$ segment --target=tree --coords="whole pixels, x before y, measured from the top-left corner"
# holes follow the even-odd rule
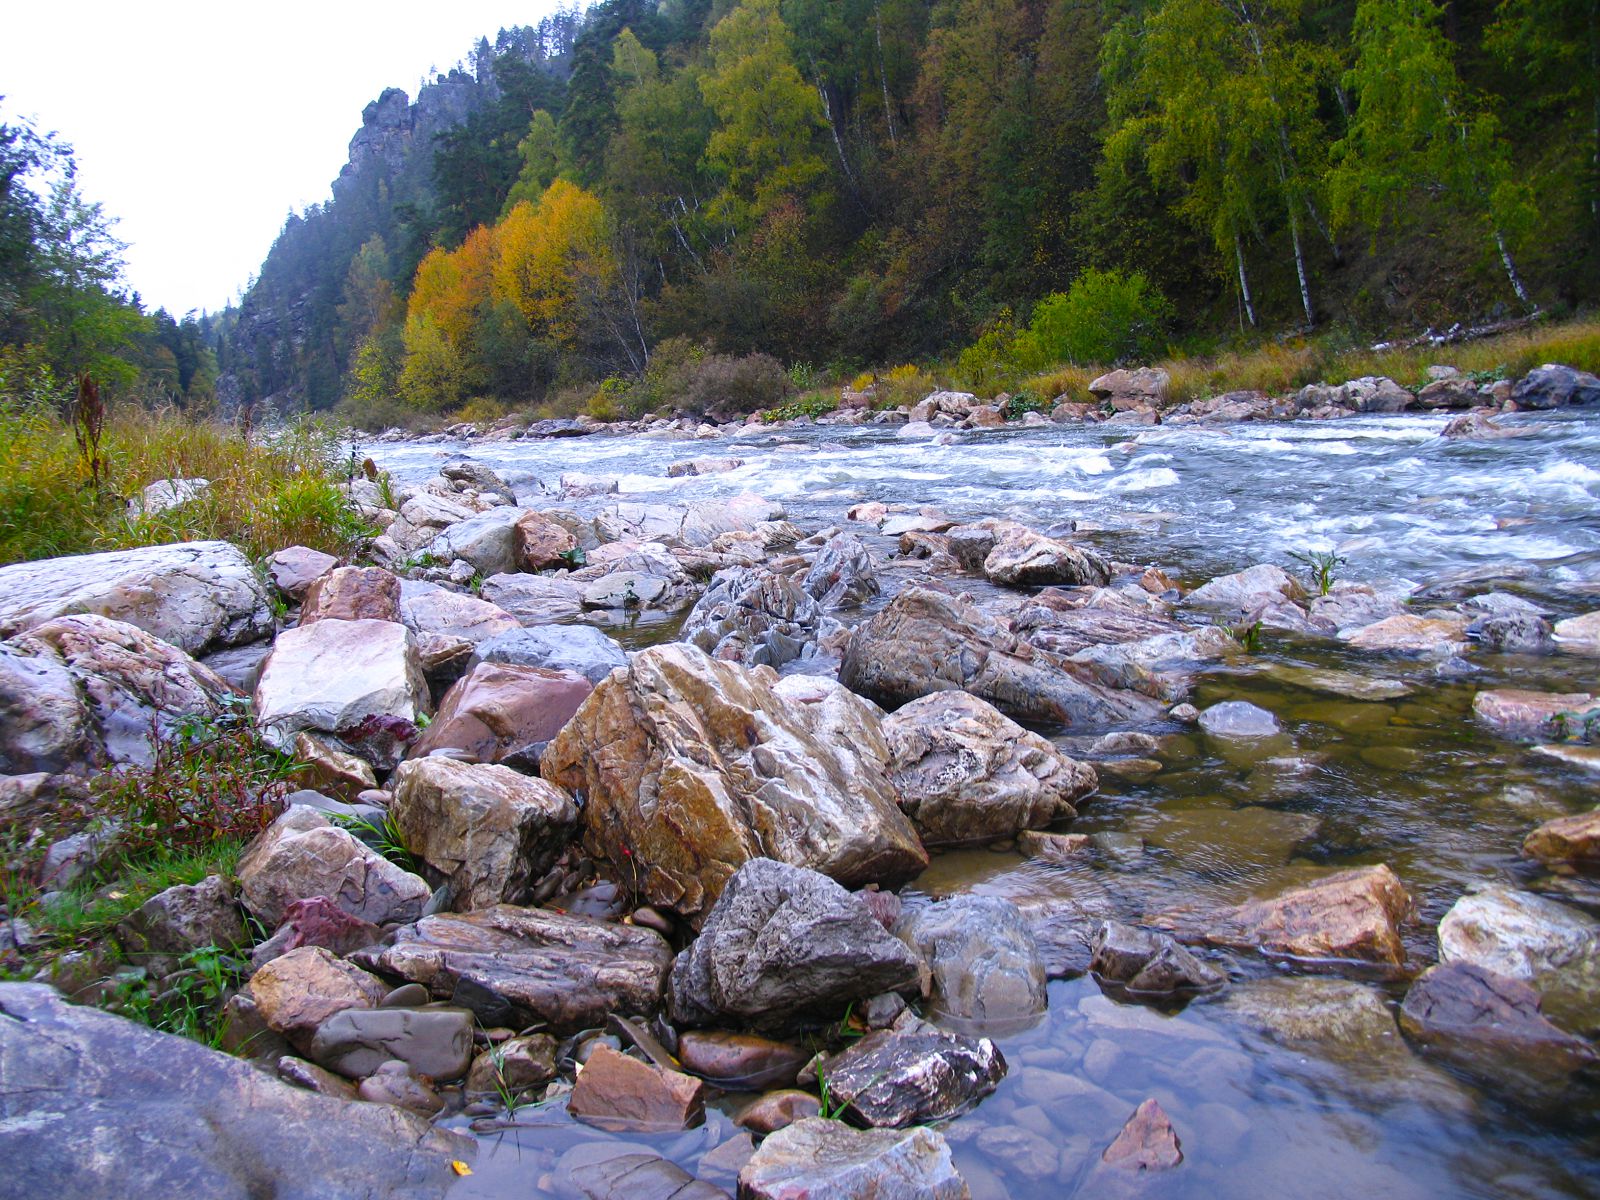
[[[1357,96],[1357,108],[1344,138],[1333,147],[1334,166],[1329,180],[1336,220],[1345,225],[1360,221],[1370,229],[1410,223],[1417,198],[1430,192],[1448,197],[1481,220],[1498,253],[1510,286],[1524,307],[1533,308],[1510,251],[1509,239],[1528,227],[1536,216],[1527,189],[1513,177],[1509,154],[1493,115],[1483,110],[1460,81],[1448,43],[1439,27],[1441,10],[1434,0],[1359,0],[1354,23],[1355,65],[1344,77],[1344,86]]]
[[[516,147],[521,166],[516,180],[508,193],[501,212],[502,219],[519,203],[538,200],[560,171],[562,149],[555,121],[548,111],[541,109],[533,113],[526,133]]]
[[[817,93],[807,85],[794,65],[791,35],[780,14],[778,0],[743,0],[711,30],[712,70],[700,78],[701,90],[718,123],[705,150],[708,162],[727,177],[727,188],[716,203],[719,214],[737,229],[746,229],[788,199],[805,197],[828,169],[816,149],[816,139],[828,127]]]

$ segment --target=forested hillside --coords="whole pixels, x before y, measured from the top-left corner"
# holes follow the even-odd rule
[[[1600,140],[1600,3],[1591,0],[1343,0],[706,0],[608,0],[478,47],[470,67],[439,78],[411,105],[391,91],[369,108],[331,202],[289,222],[243,306],[233,347],[239,398],[321,408],[341,399],[358,418],[589,397],[627,410],[671,398],[638,381],[721,355],[730,375],[771,369],[738,356],[771,355],[784,367],[850,369],[941,357],[974,382],[1005,369],[1148,353],[1172,340],[1191,349],[1308,329],[1359,335],[1592,302],[1600,275],[1596,156]]]

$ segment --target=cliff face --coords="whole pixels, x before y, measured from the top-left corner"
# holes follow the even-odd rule
[[[353,347],[351,332],[343,327],[338,315],[352,258],[374,236],[382,238],[398,273],[404,273],[409,238],[408,219],[431,205],[435,138],[457,128],[501,97],[494,64],[512,57],[547,75],[563,76],[571,30],[539,27],[501,32],[493,49],[481,42],[471,71],[457,67],[421,87],[414,103],[403,89],[387,88],[363,110],[361,125],[349,142],[348,159],[333,182],[330,200],[290,216],[242,301],[227,357],[231,367],[218,382],[219,396],[228,407],[249,403],[283,412],[325,408],[337,401]]]

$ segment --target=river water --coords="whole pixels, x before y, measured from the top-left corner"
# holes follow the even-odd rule
[[[531,504],[568,472],[615,476],[625,497],[680,502],[752,491],[779,502],[808,531],[843,521],[844,508],[863,499],[934,508],[955,518],[1013,517],[1045,530],[1071,528],[1116,559],[1156,564],[1189,583],[1265,561],[1302,573],[1291,553],[1332,550],[1346,559],[1338,578],[1426,587],[1447,600],[1499,588],[1544,604],[1556,619],[1600,607],[1600,417],[1568,412],[1506,418],[1519,435],[1485,442],[1441,440],[1442,417],[1398,416],[1216,428],[1046,427],[901,438],[894,427],[800,427],[702,441],[595,437],[541,442],[409,443],[368,448],[401,481],[418,482],[463,453],[495,469]],[[1102,786],[1072,829],[1114,835],[1115,850],[1052,866],[991,849],[945,853],[907,890],[910,901],[968,890],[1140,916],[1188,902],[1234,903],[1342,867],[1387,862],[1414,895],[1417,913],[1404,932],[1414,965],[1433,961],[1436,922],[1471,884],[1491,881],[1539,888],[1596,907],[1595,891],[1538,873],[1517,852],[1534,823],[1600,803],[1600,777],[1543,758],[1472,723],[1471,698],[1480,687],[1521,686],[1554,691],[1600,691],[1600,659],[1480,655],[1465,676],[1423,661],[1358,654],[1336,643],[1267,633],[1259,650],[1200,679],[1195,704],[1247,698],[1278,715],[1283,735],[1247,749],[1225,747],[1178,727],[1161,728],[1160,765],[1101,763]],[[1335,1030],[1300,1041],[1231,1000],[1196,1002],[1177,1014],[1112,1002],[1089,977],[1051,983],[1049,1013],[1036,1028],[997,1039],[1012,1068],[998,1092],[945,1129],[975,1197],[1100,1195],[1110,1186],[1097,1157],[1141,1100],[1157,1097],[1182,1139],[1185,1162],[1176,1172],[1139,1177],[1137,1192],[1173,1197],[1600,1196],[1600,1092],[1584,1092],[1557,1109],[1529,1105],[1414,1053],[1394,1029]],[[555,1156],[576,1140],[600,1136],[553,1111],[522,1110],[525,1127],[490,1138],[459,1195],[526,1196],[552,1186]],[[1317,994],[1327,983],[1239,955],[1228,959],[1234,998]],[[700,1156],[729,1134],[727,1098],[702,1129],[672,1138],[634,1137],[694,1171]],[[1406,694],[1375,701],[1338,696],[1294,671],[1309,666],[1390,681]],[[666,465],[688,457],[742,457],[745,465],[723,475],[666,479]],[[672,634],[660,626],[618,634],[635,644]],[[1404,985],[1368,982],[1391,1008]],[[1046,729],[1075,754],[1085,743]]]

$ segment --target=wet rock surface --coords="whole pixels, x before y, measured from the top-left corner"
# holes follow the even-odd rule
[[[891,1130],[857,1130],[836,1121],[814,1118],[795,1123],[765,1140],[739,1174],[740,1195],[756,1200],[823,1200],[836,1197],[842,1200],[966,1200],[970,1191],[955,1167],[945,1139],[933,1129]]]
[[[940,1030],[907,1014],[893,1028],[871,1032],[843,1051],[822,1061],[818,1069],[831,1097],[846,1104],[850,1113],[863,1123],[875,1127],[901,1127],[949,1118],[975,1105],[998,1086],[1007,1069],[1005,1058],[988,1038],[976,1039]]]
[[[929,1002],[934,1013],[965,1030],[998,1033],[1025,1027],[1046,1010],[1046,971],[1030,927],[1013,903],[997,897],[957,896],[907,914],[896,927],[896,933],[917,950],[927,964],[930,976]]]

